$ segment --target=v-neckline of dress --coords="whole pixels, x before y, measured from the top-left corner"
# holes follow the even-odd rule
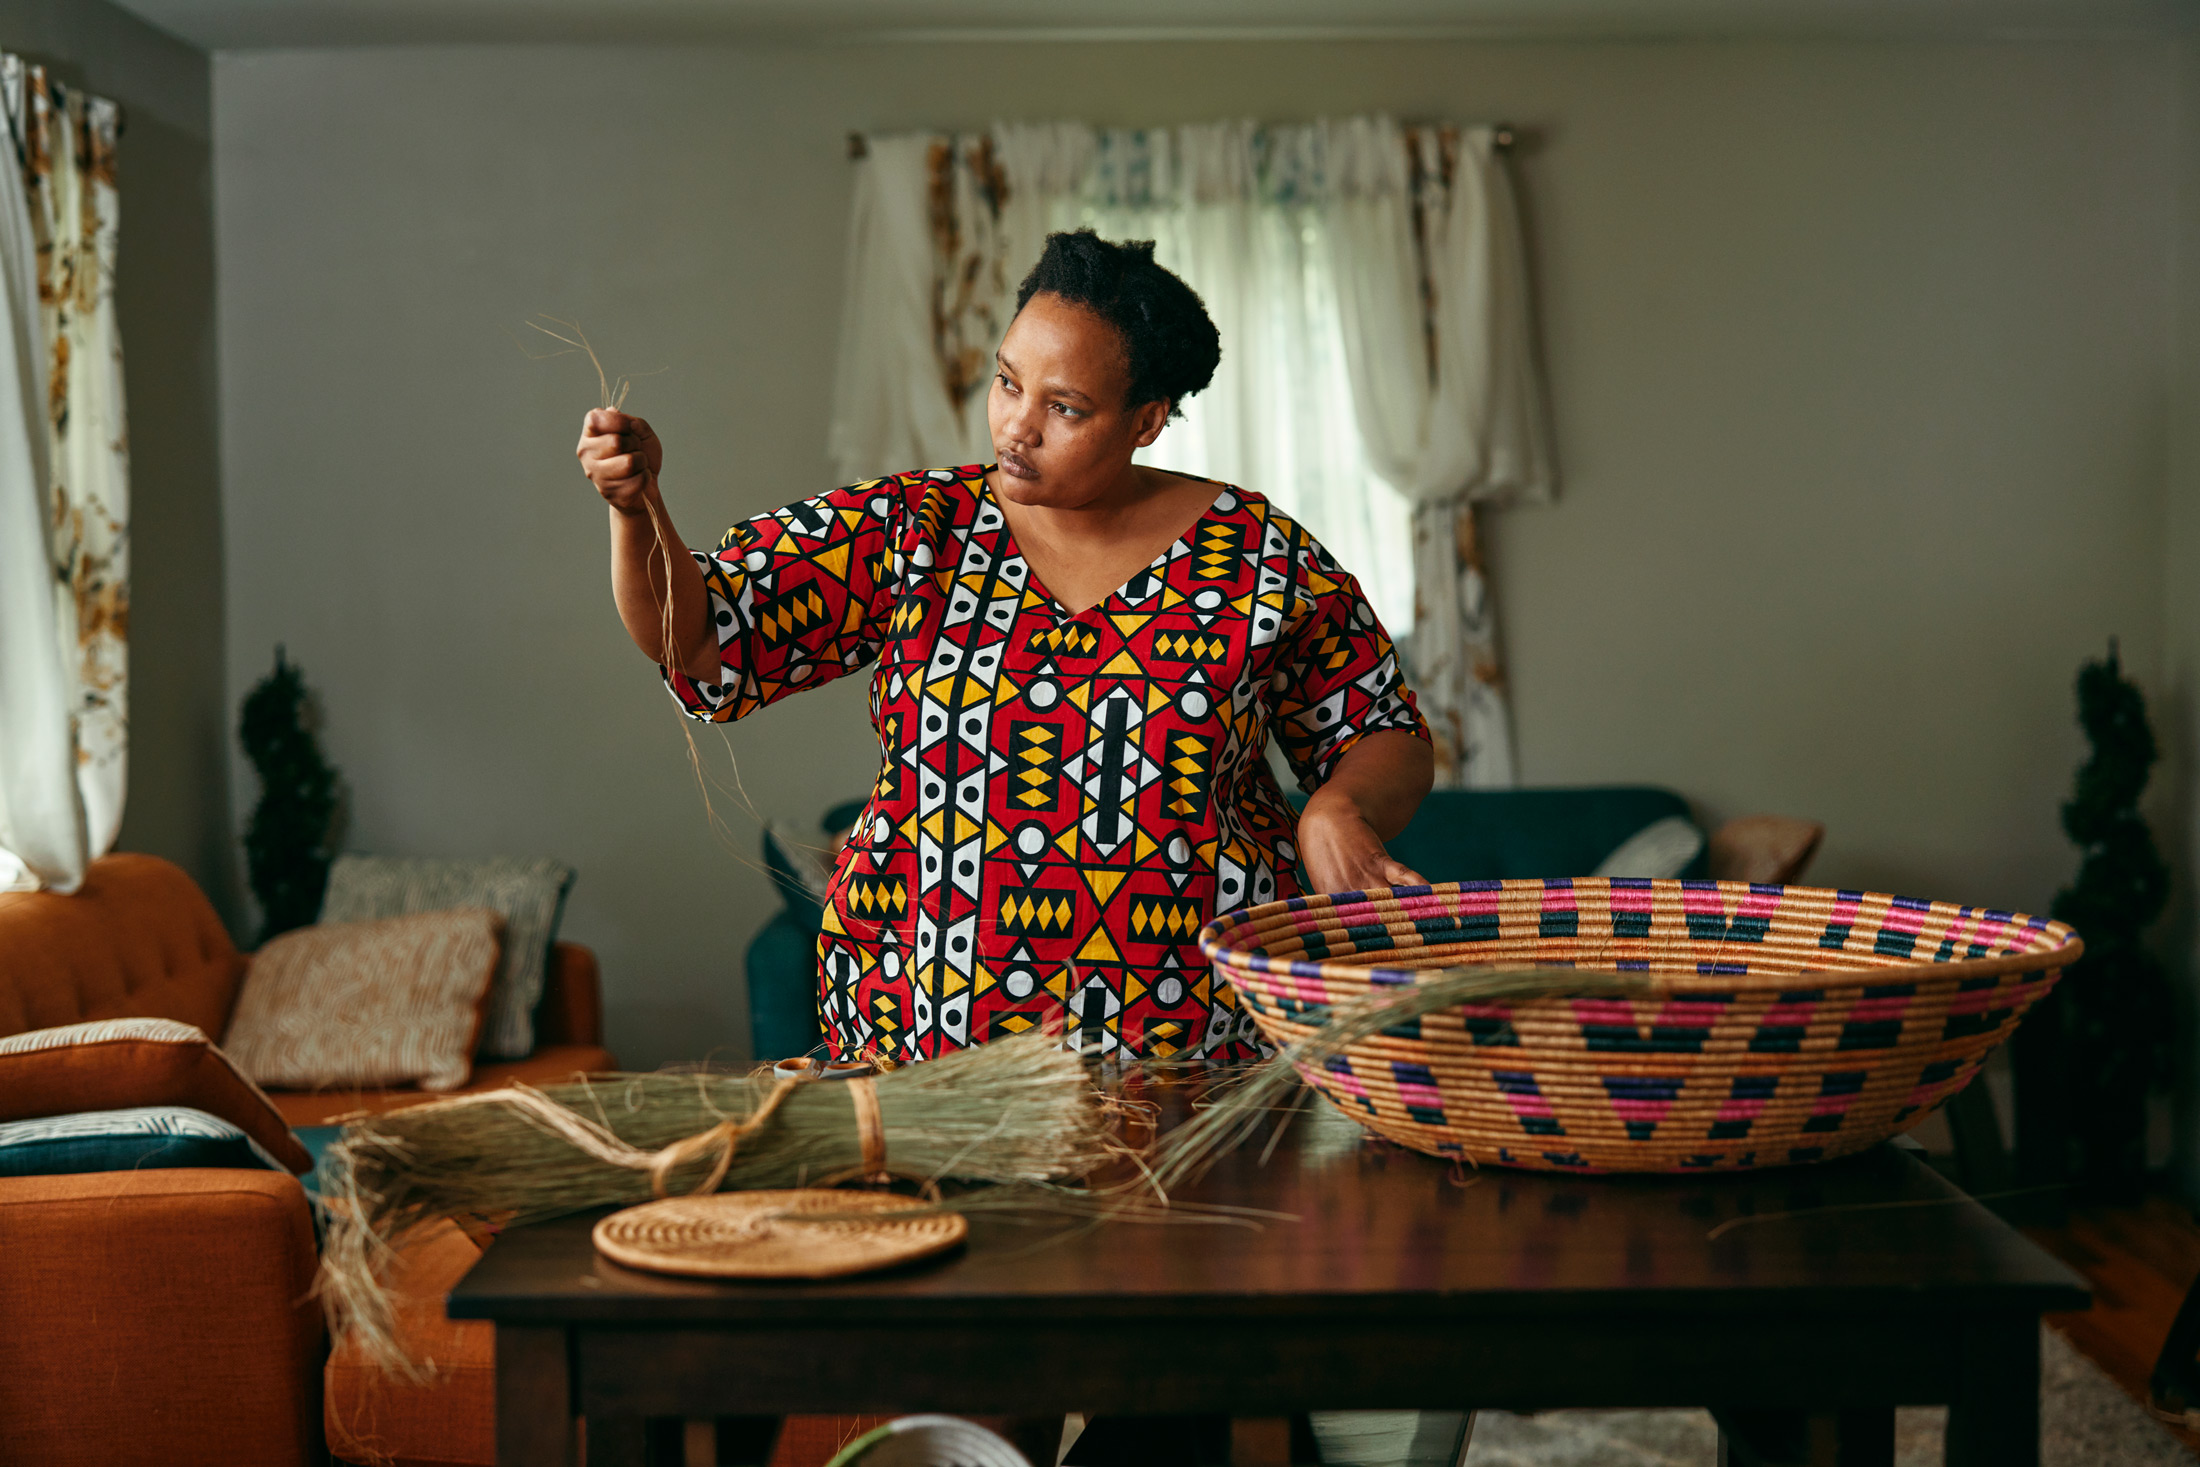
[[[998,464],[984,464],[979,479],[984,502],[1000,517],[1006,553],[1025,567],[1026,587],[1039,595],[1058,620],[1071,620],[1099,610],[1120,598],[1139,578],[1158,573],[1174,556],[1180,546],[1191,548],[1188,543],[1200,528],[1216,511],[1224,496],[1234,493],[1234,487],[1224,482],[1175,470],[1164,471],[1179,477],[1216,486],[1216,492],[1191,521],[1151,559],[1116,586],[1081,611],[1070,611],[1044,583],[1022,550],[1010,520],[994,492],[989,476]]]

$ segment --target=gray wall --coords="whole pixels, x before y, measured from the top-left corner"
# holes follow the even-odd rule
[[[60,78],[123,103],[127,127],[120,148],[121,231],[116,290],[124,347],[132,477],[131,770],[120,848],[159,854],[184,865],[232,919],[238,907],[224,747],[225,711],[214,291],[209,58],[100,0],[0,0],[0,46],[50,66]]]
[[[558,853],[581,867],[567,928],[603,955],[613,1045],[632,1064],[744,1043],[740,948],[776,905],[752,868],[756,810],[797,821],[867,784],[875,759],[855,679],[698,742],[725,832],[707,824],[676,718],[609,608],[602,514],[569,457],[594,381],[576,360],[528,361],[519,322],[539,310],[581,320],[619,370],[646,371],[633,400],[669,443],[665,491],[691,538],[819,488],[848,188],[843,132],[1067,115],[1120,123],[1358,111],[1517,121],[1541,138],[1524,160],[1564,478],[1558,504],[1503,514],[1489,527],[1527,781],[1651,780],[1681,789],[1712,819],[1759,808],[1822,817],[1831,829],[1817,879],[2042,910],[2075,864],[2054,817],[2078,755],[2070,676],[2113,633],[2149,687],[2162,680],[2179,58],[2137,43],[1528,45],[1291,43],[632,50],[462,48],[223,55],[215,64],[229,696],[237,697],[284,640],[326,697],[329,747],[354,790],[353,847],[391,853]]]

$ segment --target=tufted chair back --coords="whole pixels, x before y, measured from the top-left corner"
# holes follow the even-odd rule
[[[194,1025],[218,1042],[224,1029],[245,964],[204,894],[184,871],[167,861],[141,854],[113,854],[92,863],[78,892],[67,896],[49,892],[0,894],[0,1036],[82,1022],[127,1017],[160,1017]]]

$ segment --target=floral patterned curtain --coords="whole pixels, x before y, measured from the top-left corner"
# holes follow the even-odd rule
[[[121,352],[114,301],[118,216],[115,163],[121,116],[115,104],[66,88],[20,58],[0,55],[0,95],[22,181],[19,197],[11,179],[0,229],[0,271],[35,290],[35,340],[23,355],[36,371],[34,424],[0,423],[0,438],[29,433],[41,441],[0,456],[0,496],[34,495],[43,533],[35,546],[53,602],[51,617],[2,624],[11,691],[37,684],[59,697],[19,695],[0,719],[0,885],[74,887],[86,861],[110,849],[121,821],[127,773],[128,465]],[[65,743],[74,786],[62,800],[50,777],[25,768],[26,753],[58,738]],[[59,664],[52,679],[33,678],[24,672],[48,656]],[[0,575],[17,573],[12,555]],[[38,482],[8,482],[11,472]]]
[[[1375,118],[1365,124],[1401,144],[1411,198],[1409,248],[1391,224],[1379,249],[1363,237],[1355,252],[1411,260],[1409,267],[1355,274],[1346,330],[1356,408],[1376,471],[1412,502],[1416,627],[1404,650],[1412,681],[1434,737],[1439,787],[1509,787],[1516,781],[1511,729],[1492,602],[1476,524],[1478,506],[1547,501],[1556,488],[1548,423],[1533,346],[1524,247],[1510,173],[1493,129],[1438,126],[1398,129]],[[1395,333],[1409,321],[1426,355],[1417,365]],[[1365,234],[1365,221],[1343,214],[1342,231]]]

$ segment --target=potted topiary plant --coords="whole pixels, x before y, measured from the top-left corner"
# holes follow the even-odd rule
[[[2132,1198],[2144,1181],[2147,1101],[2170,1068],[2171,994],[2163,964],[2141,938],[2167,902],[2170,873],[2137,806],[2158,755],[2142,692],[2122,674],[2114,640],[2105,660],[2086,662],[2076,681],[2079,721],[2092,747],[2061,814],[2064,831],[2083,854],[2076,881],[2056,896],[2051,915],[2075,926],[2087,949],[2047,1006],[2051,1022],[2019,1032],[2029,1047],[2018,1058],[2020,1097],[2020,1149],[2029,1156],[2028,1182],[2072,1181],[2085,1195]]]
[[[314,922],[319,914],[334,849],[339,777],[323,756],[314,731],[311,699],[298,669],[286,661],[283,648],[278,645],[274,670],[251,690],[241,707],[240,740],[261,781],[261,793],[244,835],[249,883],[263,915],[258,942]]]

